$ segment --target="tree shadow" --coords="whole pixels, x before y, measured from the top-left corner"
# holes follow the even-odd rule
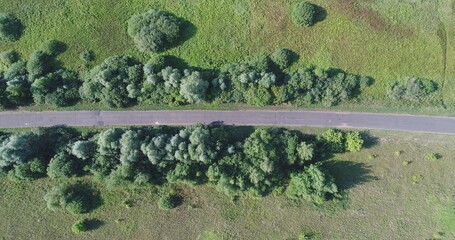
[[[364,141],[363,149],[364,148],[371,148],[376,145],[379,144],[379,138],[372,135],[367,131],[364,131],[360,132],[361,136]]]
[[[182,21],[181,30],[181,34],[179,39],[175,44],[174,46],[178,46],[182,44],[193,37],[197,32],[198,30],[196,26],[190,22],[184,19],[180,18],[181,23]]]
[[[314,25],[325,20],[327,16],[328,15],[327,10],[320,6],[313,4],[313,5],[315,9],[315,16],[314,20],[315,20],[313,25]]]
[[[103,226],[104,224],[105,226],[105,222],[101,220],[97,219],[90,219],[86,221],[87,225],[87,229],[88,231],[92,231],[97,229]]]
[[[369,166],[363,163],[359,163],[351,161],[341,160],[332,160],[324,163],[325,168],[334,178],[339,190],[344,191],[350,189],[354,187],[371,181],[378,180],[378,178],[372,175],[372,171]]]
[[[165,66],[171,66],[175,68],[182,69],[186,69],[190,68],[189,64],[184,60],[178,57],[171,55],[166,55],[164,56],[165,62]]]

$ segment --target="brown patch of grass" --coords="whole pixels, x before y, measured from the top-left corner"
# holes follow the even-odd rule
[[[334,3],[334,7],[339,10],[347,16],[352,19],[361,20],[374,29],[378,31],[393,32],[393,33],[403,37],[410,37],[413,33],[412,29],[401,26],[394,26],[386,21],[376,12],[372,10],[358,5],[357,0],[338,0]]]

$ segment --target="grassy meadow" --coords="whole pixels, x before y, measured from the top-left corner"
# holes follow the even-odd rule
[[[394,108],[398,111],[408,112],[409,108],[398,108],[385,96],[387,86],[390,82],[412,76],[431,78],[439,83],[441,98],[448,111],[441,107],[436,112],[446,113],[455,107],[455,53],[454,0],[432,1],[400,0],[333,0],[329,1],[317,0],[311,1],[325,9],[320,16],[324,19],[311,28],[298,28],[290,19],[290,11],[297,0],[195,0],[191,1],[141,0],[108,1],[94,0],[30,0],[12,1],[0,0],[0,11],[14,13],[25,23],[26,29],[21,39],[16,43],[0,45],[0,50],[17,49],[26,57],[43,42],[50,39],[55,39],[65,42],[69,49],[59,57],[67,67],[74,69],[84,69],[83,64],[79,57],[79,53],[85,50],[94,50],[97,64],[107,57],[116,54],[128,54],[145,61],[150,55],[139,52],[126,32],[126,22],[133,14],[140,13],[152,8],[165,9],[193,23],[185,32],[186,42],[161,54],[177,56],[183,60],[180,64],[205,68],[218,68],[221,64],[240,60],[247,56],[252,56],[270,52],[277,48],[282,47],[291,49],[300,55],[300,59],[294,68],[313,64],[324,68],[340,68],[352,73],[370,76],[375,79],[374,85],[363,94],[360,100],[342,105],[340,109],[348,108],[365,111],[365,104],[380,109]],[[158,108],[155,106],[144,106],[144,108]]]
[[[87,177],[100,190],[104,204],[93,212],[78,217],[62,211],[53,212],[47,209],[43,196],[47,190],[60,181],[45,179],[30,182],[16,183],[3,178],[0,182],[0,216],[0,236],[4,239],[190,239],[298,239],[300,234],[305,233],[317,239],[451,239],[455,237],[454,161],[453,146],[454,136],[422,134],[404,134],[396,132],[371,131],[367,147],[359,153],[351,153],[336,155],[330,160],[324,163],[335,178],[345,197],[341,202],[330,202],[320,207],[305,203],[297,204],[290,202],[280,195],[272,194],[264,198],[256,199],[244,195],[235,201],[210,187],[199,187],[174,186],[185,197],[182,205],[171,211],[159,210],[157,204],[159,188],[155,187],[111,191]],[[92,230],[78,235],[72,234],[70,228],[74,221],[82,217],[90,219]],[[442,157],[434,161],[425,160],[429,153],[437,153]],[[324,130],[304,128],[304,132],[320,132]],[[125,199],[131,203],[128,208],[124,203]]]

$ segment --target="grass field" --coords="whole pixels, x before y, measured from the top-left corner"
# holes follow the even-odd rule
[[[47,209],[43,197],[44,193],[58,182],[44,179],[28,183],[14,183],[2,178],[0,182],[0,236],[4,239],[203,239],[296,239],[303,232],[312,234],[317,239],[453,239],[455,235],[455,179],[453,178],[455,171],[453,148],[454,136],[419,134],[404,134],[395,132],[372,131],[368,147],[360,152],[338,155],[324,163],[336,179],[340,187],[346,194],[346,200],[338,203],[329,203],[319,208],[308,204],[295,205],[282,197],[272,195],[259,199],[242,196],[237,202],[233,202],[226,196],[209,187],[177,187],[184,197],[184,203],[176,209],[169,212],[159,210],[156,203],[158,198],[155,187],[111,192],[106,189],[101,184],[97,184],[103,198],[104,204],[93,212],[82,216],[96,220],[91,222],[94,230],[78,235],[71,234],[70,226],[78,217],[62,212],[53,212]],[[424,159],[430,153],[438,153],[443,157],[438,160],[430,161]],[[127,208],[121,203],[125,200],[131,200],[132,206]],[[301,129],[306,132],[322,132],[323,129]],[[370,155],[377,155],[373,160]],[[410,161],[407,165],[403,161]]]
[[[131,15],[155,8],[167,10],[191,22],[194,26],[185,32],[189,39],[179,46],[164,53],[181,58],[189,65],[207,68],[218,68],[222,63],[237,61],[246,56],[270,52],[279,47],[289,48],[300,54],[301,58],[296,67],[312,64],[323,67],[344,69],[353,73],[370,76],[375,79],[375,83],[362,97],[362,104],[353,103],[361,111],[363,104],[371,104],[393,108],[385,96],[386,86],[392,81],[409,76],[429,77],[439,83],[444,101],[449,110],[455,108],[455,55],[454,0],[430,1],[404,0],[354,0],[312,1],[325,9],[327,13],[323,21],[310,28],[300,28],[295,26],[290,19],[290,10],[297,0],[196,0],[190,1],[142,0],[130,1],[72,0],[32,0],[12,1],[0,0],[0,11],[15,13],[23,21],[27,28],[22,38],[17,43],[0,45],[0,50],[16,48],[26,57],[44,41],[50,39],[58,39],[68,44],[68,51],[61,56],[61,60],[70,68],[81,69],[83,64],[79,59],[79,53],[90,48],[96,53],[98,63],[108,56],[116,54],[129,54],[145,61],[150,55],[138,52],[126,32],[126,22]]]

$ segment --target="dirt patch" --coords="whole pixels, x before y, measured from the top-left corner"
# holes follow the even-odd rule
[[[356,0],[336,0],[333,7],[350,18],[353,19],[361,20],[374,29],[378,31],[384,31],[391,32],[397,35],[404,37],[408,37],[413,34],[413,30],[411,28],[401,27],[395,26],[385,20],[376,12],[370,9],[363,7],[359,6]]]

